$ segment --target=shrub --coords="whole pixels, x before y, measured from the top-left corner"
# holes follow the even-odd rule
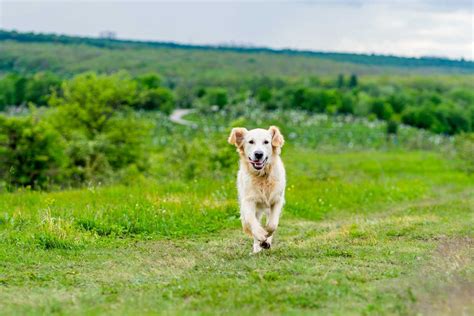
[[[31,77],[26,77],[15,74],[9,74],[0,80],[0,110],[7,106],[14,106],[23,105],[29,102],[32,102],[38,105],[46,105],[50,94],[54,90],[58,88],[62,81],[56,76],[50,73],[40,72]]]
[[[9,74],[0,80],[0,110],[1,110],[8,106],[16,105],[20,105],[24,103],[25,98],[26,78],[22,76],[15,74]]]
[[[435,107],[428,105],[420,107],[412,107],[407,109],[402,115],[402,122],[409,125],[430,130],[437,133],[443,133],[452,135],[457,133],[470,131],[471,125],[468,112],[448,105],[443,105]]]
[[[435,125],[431,126],[431,130],[438,133],[446,133],[451,135],[462,132],[468,132],[470,129],[470,121],[468,115],[461,110],[447,105],[442,105],[434,109],[433,113],[436,118]]]
[[[180,86],[175,91],[175,106],[181,108],[188,108],[192,107],[196,98],[196,93],[192,89],[192,87]]]
[[[343,95],[341,102],[337,110],[338,113],[345,114],[354,114],[354,102],[352,97],[348,95]]]
[[[91,73],[83,75],[79,75],[63,85],[62,96],[54,95],[49,102],[54,108],[54,112],[50,115],[50,119],[67,142],[67,152],[70,157],[69,169],[74,180],[78,182],[107,179],[113,172],[134,163],[143,168],[147,165],[144,153],[144,144],[146,144],[150,129],[144,120],[131,113],[129,105],[133,103],[136,92],[136,83],[123,73],[107,76],[101,76]]]
[[[139,76],[135,79],[138,83],[139,87],[142,89],[154,89],[159,87],[162,83],[162,79],[159,75],[152,73],[148,74],[146,74]]]
[[[402,114],[401,118],[403,123],[409,125],[420,128],[429,129],[434,123],[436,119],[433,113],[429,108],[423,107],[408,107]]]
[[[345,87],[345,79],[343,74],[339,74],[337,78],[337,82],[336,84],[339,89],[341,89],[341,88]]]
[[[393,113],[393,110],[390,104],[379,99],[375,99],[371,104],[371,108],[370,111],[376,115],[378,119],[386,120],[390,119]]]
[[[135,107],[146,110],[159,110],[167,114],[171,113],[174,108],[175,102],[174,96],[171,90],[163,87],[159,87],[157,88],[149,89],[141,92]]]
[[[225,138],[220,137],[213,140],[201,137],[196,138],[176,141],[176,145],[171,148],[167,148],[165,153],[167,157],[174,157],[170,161],[173,167],[168,169],[173,172],[177,172],[176,176],[180,178],[193,179],[200,176],[217,177],[222,176],[223,172],[227,174],[229,169],[235,165],[235,148],[228,145]]]
[[[353,88],[357,87],[358,83],[358,78],[356,74],[352,74],[350,77],[348,86],[351,88]]]
[[[101,138],[104,144],[103,151],[112,169],[117,170],[130,165],[136,165],[140,170],[144,170],[147,166],[146,152],[146,148],[149,143],[151,124],[144,120],[136,117],[133,113],[124,113],[115,116],[108,125]]]
[[[25,89],[25,102],[31,102],[37,105],[46,105],[51,94],[59,88],[61,81],[56,75],[49,73],[37,73],[27,81]]]
[[[262,103],[265,104],[269,103],[272,98],[272,92],[269,88],[265,87],[263,87],[259,89],[257,93],[257,100]]]
[[[293,89],[289,89],[287,93],[289,97],[287,101],[287,105],[285,107],[289,108],[298,109],[298,108],[313,112],[320,113],[326,112],[328,107],[332,106],[333,109],[339,107],[341,100],[340,93],[335,90],[327,90],[312,88],[298,87]]]
[[[402,113],[405,108],[408,101],[407,97],[403,94],[403,93],[399,92],[398,93],[390,95],[387,100],[390,104],[392,108],[395,113]]]
[[[64,167],[67,163],[67,159],[65,155],[65,146],[61,139],[60,135],[46,122],[32,115],[23,117],[10,117],[0,116],[0,176],[6,183],[8,187],[28,186],[35,188],[45,188],[49,184],[60,181],[64,173]]]
[[[227,90],[223,88],[219,88],[215,87],[216,88],[212,88],[206,89],[206,92],[203,98],[205,99],[205,104],[210,105],[216,105],[220,108],[222,108],[226,105],[228,104],[228,95]]]
[[[386,130],[387,135],[396,135],[398,132],[398,124],[395,120],[391,119],[387,121],[387,125]]]
[[[125,73],[121,72],[110,76],[91,73],[81,74],[62,84],[62,95],[54,94],[49,101],[50,105],[59,109],[61,113],[61,122],[59,129],[70,128],[80,130],[85,133],[88,138],[93,138],[104,131],[112,118],[117,112],[125,110],[134,103],[136,95],[136,83]]]

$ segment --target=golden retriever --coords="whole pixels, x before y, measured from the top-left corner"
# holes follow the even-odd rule
[[[237,184],[242,225],[245,232],[252,236],[254,240],[253,247],[253,253],[257,253],[264,249],[269,249],[272,244],[273,235],[278,227],[280,215],[285,201],[284,197],[285,193],[286,177],[284,166],[280,156],[281,148],[284,143],[284,138],[277,127],[271,126],[268,130],[262,129],[254,129],[249,131],[244,128],[233,128],[228,139],[229,143],[236,146],[240,157],[240,167],[238,173]],[[262,228],[261,221],[262,214],[266,214],[266,225]]]

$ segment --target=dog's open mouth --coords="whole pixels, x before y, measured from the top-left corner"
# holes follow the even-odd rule
[[[268,158],[267,156],[264,160],[253,160],[249,158],[249,162],[253,167],[254,169],[259,170],[263,169],[265,165]]]

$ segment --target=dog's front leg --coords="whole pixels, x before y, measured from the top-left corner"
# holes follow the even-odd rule
[[[278,226],[281,213],[283,205],[283,200],[280,200],[272,206],[266,223],[266,232],[267,230],[269,236],[266,241],[267,244],[268,242],[268,247],[271,247],[274,232],[275,232]]]
[[[257,209],[254,201],[244,201],[241,206],[241,218],[244,229],[250,231],[254,239],[253,252],[256,253],[262,250],[262,248],[260,244],[264,242],[267,238],[268,233],[261,225],[257,217]]]

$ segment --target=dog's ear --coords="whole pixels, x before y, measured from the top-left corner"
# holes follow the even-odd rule
[[[247,132],[247,129],[245,128],[233,128],[228,139],[228,142],[231,144],[237,146],[235,147],[240,147],[243,141],[244,137]]]
[[[284,138],[280,131],[278,127],[274,126],[270,126],[269,130],[272,136],[272,146],[277,148],[281,148],[284,144]]]

